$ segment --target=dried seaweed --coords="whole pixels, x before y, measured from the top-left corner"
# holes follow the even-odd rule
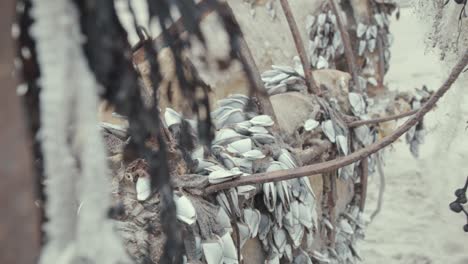
[[[467,197],[466,195],[468,187],[468,176],[465,183],[465,185],[461,188],[457,189],[454,194],[455,194],[456,198],[449,206],[452,211],[456,213],[458,213],[462,212],[465,214],[467,222],[463,227],[464,232],[468,232],[468,214]]]
[[[161,134],[161,124],[157,102],[155,99],[151,108],[147,108],[143,102],[138,83],[138,76],[132,64],[131,57],[131,48],[127,40],[127,34],[121,25],[117,17],[113,0],[103,1],[74,1],[80,9],[82,29],[88,41],[83,45],[91,68],[95,74],[97,79],[104,88],[103,98],[115,106],[117,112],[128,117],[130,141],[125,150],[124,155],[127,162],[142,156],[148,162],[152,188],[160,192],[162,204],[161,213],[161,221],[167,237],[164,256],[161,263],[181,263],[181,255],[179,251],[181,242],[177,234],[177,225],[174,202],[172,198],[172,189],[170,182],[166,149],[166,143]],[[149,53],[151,69],[151,79],[153,87],[157,87],[161,78],[154,48],[149,47],[145,50]],[[147,141],[156,140],[158,148],[154,149],[148,146]]]

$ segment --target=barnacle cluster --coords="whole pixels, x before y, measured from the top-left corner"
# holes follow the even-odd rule
[[[265,252],[269,252],[267,258],[272,263],[276,263],[283,257],[290,261],[294,259],[293,250],[299,248],[304,237],[313,236],[312,230],[317,224],[317,218],[315,196],[307,177],[274,183],[266,183],[260,186],[250,185],[230,189],[225,192],[220,192],[215,195],[217,203],[220,207],[217,219],[219,223],[225,223],[224,233],[218,234],[219,239],[212,241],[202,241],[201,246],[205,260],[209,263],[220,263],[224,258],[226,263],[238,263],[236,248],[231,247],[222,254],[215,253],[208,248],[225,248],[225,245],[234,245],[232,238],[229,233],[233,229],[230,223],[222,220],[232,217],[243,220],[236,223],[239,229],[241,248],[248,239],[258,238],[262,243]],[[253,111],[245,112],[244,109],[249,99],[243,95],[233,95],[218,102],[220,107],[211,113],[213,119],[217,129],[210,151],[206,151],[202,146],[196,148],[192,153],[192,158],[197,164],[193,172],[207,177],[209,184],[215,184],[254,173],[287,169],[297,167],[297,162],[292,154],[278,142],[271,130],[274,122],[270,116],[260,115]],[[165,117],[170,129],[180,124],[181,116],[167,108]],[[262,199],[256,201],[252,200],[257,193],[261,194]]]
[[[330,68],[334,68],[335,58],[343,54],[344,54],[344,48],[340,32],[337,26],[337,22],[335,14],[330,10],[321,13],[315,16],[311,15],[307,16],[306,25],[306,30],[308,38],[308,45],[309,59],[312,66],[317,69]]]
[[[283,260],[292,263],[312,263],[312,259],[334,263],[353,263],[357,257],[354,247],[355,240],[366,224],[357,205],[350,204],[335,226],[326,218],[319,217],[319,202],[309,179],[305,177],[289,180],[242,186],[208,195],[194,192],[183,188],[175,193],[174,198],[177,208],[177,218],[191,236],[186,237],[186,261],[203,261],[203,263],[239,263],[242,256],[238,251],[249,241],[256,241],[260,244],[267,263],[278,263]],[[211,113],[216,129],[215,137],[210,148],[198,145],[189,153],[194,165],[188,169],[187,174],[192,176],[184,184],[194,184],[197,188],[220,183],[255,173],[276,171],[297,167],[301,162],[289,146],[285,144],[274,128],[276,124],[272,117],[259,114],[257,110],[250,108],[246,110],[249,99],[246,95],[235,94],[217,102],[219,107]],[[162,239],[148,233],[147,226],[159,226],[157,213],[145,212],[144,208],[155,206],[159,203],[158,194],[151,193],[145,172],[148,167],[140,162],[119,169],[115,193],[119,193],[118,200],[124,201],[126,217],[120,219],[119,229],[132,256],[138,259],[149,257],[156,261],[158,257],[150,243],[144,244],[132,233],[139,234],[144,233],[147,241],[160,245]],[[336,144],[336,150],[343,155],[348,155],[350,146],[348,140],[349,132],[342,129],[334,118],[324,116],[322,121],[311,118],[303,122],[302,126],[304,131]],[[168,107],[164,116],[169,129],[175,138],[183,123],[187,122],[192,135],[196,134],[197,122],[186,118]],[[334,230],[338,247],[334,249],[319,248],[314,244],[322,225],[330,231]],[[351,94],[348,100],[357,116],[365,114],[365,101],[359,94]],[[341,179],[358,178],[354,168],[358,164],[352,164],[340,172]],[[366,143],[371,135],[369,131],[361,131],[359,139]],[[107,134],[119,134],[108,126],[104,129]],[[211,228],[204,227],[207,218],[211,218]],[[107,135],[108,145],[116,140]],[[127,193],[118,191],[127,188]],[[145,219],[145,214],[154,215]],[[200,206],[201,200],[205,207]]]
[[[326,114],[321,119],[310,119],[305,122],[304,127],[306,131],[312,131],[317,127],[330,142],[336,144],[338,153],[345,156],[350,153],[351,149],[358,149],[373,143],[377,138],[376,136],[377,130],[372,130],[367,126],[360,126],[352,129],[354,137],[351,140],[351,134],[348,128],[344,125],[334,115]],[[299,64],[294,67],[273,65],[271,70],[268,70],[262,74],[262,79],[269,94],[272,95],[290,92],[299,92],[306,93],[305,83],[302,69]],[[375,102],[364,94],[352,92],[348,92],[347,95],[330,93],[325,104],[329,105],[335,111],[352,115],[361,119],[369,119],[367,108],[368,104],[374,104]],[[340,169],[340,175],[345,179],[354,176],[355,165],[350,165]],[[339,90],[347,90],[347,84],[342,77]],[[319,76],[324,75],[326,72],[321,72],[316,75]],[[338,90],[338,86],[334,88]],[[375,163],[371,160],[371,164]]]

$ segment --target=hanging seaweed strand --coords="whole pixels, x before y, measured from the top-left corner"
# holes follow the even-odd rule
[[[151,108],[146,108],[141,95],[141,90],[138,84],[138,76],[131,60],[131,48],[127,40],[127,34],[120,23],[116,14],[113,0],[104,0],[102,1],[93,1],[92,5],[85,1],[75,1],[80,10],[82,29],[88,41],[84,45],[89,64],[97,79],[104,86],[103,98],[115,106],[115,111],[129,118],[129,134],[131,139],[124,152],[124,160],[129,162],[142,157],[148,162],[152,188],[160,192],[163,203],[161,211],[163,230],[165,230],[166,239],[165,254],[160,263],[180,263],[181,254],[178,249],[179,241],[177,234],[175,208],[172,195],[166,150],[166,145],[161,135],[161,126],[156,99]],[[149,55],[154,59],[150,60],[151,70],[151,80],[157,88],[160,80],[159,67],[155,59],[158,54],[153,53]],[[154,150],[147,146],[147,142],[154,139],[158,142],[158,149]],[[153,49],[149,48],[147,51],[151,53]]]

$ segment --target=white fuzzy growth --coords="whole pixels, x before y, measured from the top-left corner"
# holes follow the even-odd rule
[[[65,1],[37,1],[34,5],[33,14],[37,22],[33,25],[31,34],[37,39],[38,58],[41,65],[41,77],[40,81],[42,88],[40,95],[41,119],[41,127],[40,134],[44,156],[45,171],[46,177],[45,186],[48,199],[46,209],[46,214],[49,220],[45,227],[49,241],[42,254],[40,264],[56,263],[60,256],[75,238],[76,221],[74,217],[76,201],[74,180],[76,179],[74,160],[67,142],[67,135],[66,130],[70,113],[71,96],[67,89],[67,78],[70,74],[66,66],[69,61],[68,54],[70,47],[70,41],[64,41],[63,34],[66,34],[73,25],[66,11],[68,9]]]
[[[106,165],[106,157],[104,145],[98,130],[97,109],[98,104],[97,84],[87,65],[81,46],[82,40],[77,13],[71,1],[47,0],[35,0],[34,16],[37,21],[33,29],[33,34],[36,38],[42,77],[41,82],[43,89],[41,97],[42,136],[47,178],[47,193],[49,200],[46,211],[51,220],[46,230],[50,240],[41,257],[41,264],[53,264],[59,261],[72,262],[74,258],[83,257],[93,263],[125,263],[129,262],[119,237],[114,233],[111,221],[106,218],[110,203],[110,182]],[[80,161],[79,186],[72,180],[75,178],[72,172],[77,170],[72,153],[77,153],[76,159]],[[76,122],[73,138],[73,146],[67,142],[67,128],[72,121]],[[83,204],[77,217],[76,213],[76,203],[78,199]],[[74,194],[78,186],[79,198]]]

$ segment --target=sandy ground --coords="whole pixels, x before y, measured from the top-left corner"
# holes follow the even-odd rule
[[[363,263],[370,264],[381,263],[427,264],[432,263],[445,263],[464,264],[468,263],[468,235],[461,230],[465,220],[463,216],[452,213],[448,208],[448,204],[454,199],[453,191],[463,185],[468,172],[468,132],[465,128],[468,117],[467,91],[461,86],[468,86],[468,73],[465,73],[449,93],[444,97],[436,110],[428,114],[426,120],[427,135],[425,144],[421,147],[421,156],[418,160],[412,157],[406,144],[401,142],[386,151],[386,165],[384,169],[387,183],[382,211],[369,226],[365,239],[360,246]],[[395,38],[392,53],[391,69],[386,78],[390,89],[408,90],[425,84],[431,89],[436,90],[443,81],[450,67],[449,63],[439,61],[437,54],[431,51],[425,52],[425,33],[428,29],[429,25],[418,20],[411,9],[402,9],[400,21],[394,21],[391,31]],[[378,187],[378,178],[375,174],[370,181],[368,201],[366,210],[369,214],[374,210]]]

